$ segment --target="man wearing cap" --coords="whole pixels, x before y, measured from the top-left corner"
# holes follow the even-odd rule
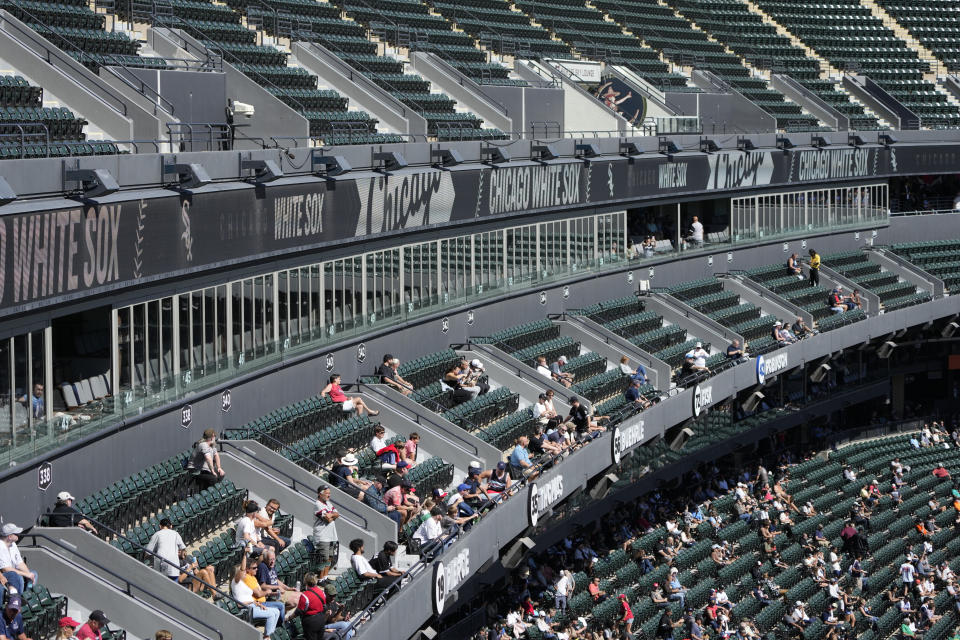
[[[22,602],[22,598],[18,593],[10,596],[0,618],[0,632],[4,640],[29,640],[25,633],[25,628],[23,619],[21,614]]]
[[[633,378],[624,395],[627,401],[633,405],[635,409],[639,410],[648,408],[650,403],[640,392],[641,382]]]
[[[568,361],[565,355],[561,355],[556,362],[552,363],[550,366],[551,377],[556,381],[568,388],[572,386],[575,376],[572,374],[562,371],[562,367],[566,365]]]
[[[254,500],[250,500],[244,503],[244,515],[237,521],[235,529],[235,540],[238,546],[251,546],[257,548],[261,548],[260,533],[256,526],[255,517],[261,508]]]
[[[382,363],[377,369],[375,373],[380,379],[381,383],[386,384],[407,397],[413,390],[413,385],[402,378],[398,372],[399,360],[390,354],[384,354]],[[396,362],[396,367],[393,363]]]
[[[486,492],[483,486],[484,471],[479,461],[473,460],[468,464],[467,477],[463,482],[470,486],[470,491],[465,497],[468,504],[476,511],[482,510],[492,506],[490,497]]]
[[[937,462],[937,466],[933,469],[932,474],[939,479],[944,479],[950,477],[949,471],[945,468],[941,462]]]
[[[318,487],[315,505],[315,518],[312,534],[308,540],[313,546],[315,555],[322,568],[317,572],[320,580],[324,579],[331,569],[335,567],[338,553],[338,537],[335,522],[340,516],[339,512],[330,500],[331,492],[329,487],[322,485]]]
[[[469,371],[465,379],[465,386],[474,386],[480,389],[479,395],[483,395],[490,391],[490,387],[489,383],[483,380],[484,374],[484,367],[482,363],[479,359],[472,359],[469,364]]]
[[[834,288],[828,296],[828,305],[831,311],[835,314],[843,313],[846,309],[845,305],[844,305],[838,288]]]
[[[430,512],[430,516],[422,522],[413,535],[413,539],[419,542],[421,555],[429,555],[439,547],[442,542],[440,539],[443,533],[442,527],[440,523],[444,512],[443,508],[439,506],[434,506]]]
[[[87,621],[77,632],[76,636],[78,640],[102,640],[102,630],[108,626],[109,620],[102,610],[95,610],[90,613]]]
[[[333,475],[332,479],[336,487],[360,500],[364,499],[364,492],[368,487],[370,483],[367,481],[357,477],[356,473],[359,463],[355,455],[351,453],[347,453],[339,459],[338,464],[332,468]]]
[[[479,476],[481,480],[486,479],[487,482],[485,490],[487,494],[500,494],[509,491],[512,484],[512,479],[508,471],[506,462],[501,461],[497,463],[494,469],[482,472]]]
[[[155,555],[153,560],[154,568],[171,579],[178,580],[180,576],[180,567],[185,554],[186,547],[179,533],[173,529],[172,522],[168,518],[160,519],[160,529],[154,533],[146,547],[147,551]]]
[[[3,576],[5,585],[14,587],[17,593],[21,593],[32,588],[37,581],[37,573],[29,569],[22,557],[17,546],[18,534],[22,533],[23,529],[12,523],[5,523],[0,531],[3,538],[0,544],[0,570]]]
[[[49,517],[48,525],[52,527],[66,527],[77,526],[97,535],[97,530],[83,515],[79,510],[74,507],[75,498],[68,491],[63,491],[58,494],[56,504]]]
[[[403,523],[403,516],[393,507],[387,505],[385,500],[384,479],[380,476],[375,476],[372,481],[371,485],[365,492],[364,502],[369,506],[389,517],[400,527]]]
[[[388,509],[400,513],[402,520],[401,525],[406,524],[413,515],[417,513],[419,505],[418,502],[408,499],[410,489],[412,488],[412,483],[403,478],[400,483],[388,489],[384,494],[384,501]]]

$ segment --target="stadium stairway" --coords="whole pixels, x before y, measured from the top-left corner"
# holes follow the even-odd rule
[[[672,4],[682,15],[720,41],[751,65],[770,73],[787,74],[849,119],[852,129],[877,129],[877,118],[843,89],[835,79],[840,74],[826,75],[830,70],[829,63],[776,24],[753,4],[745,0],[675,0]]]
[[[85,622],[92,610],[101,609],[110,620],[110,634],[103,633],[104,640],[149,640],[157,629],[169,628],[177,639],[198,640],[231,636],[239,640],[257,640],[263,635],[247,623],[231,615],[169,580],[163,580],[153,569],[123,554],[105,542],[77,528],[64,529],[36,527],[23,536],[19,546],[33,569],[40,575],[42,586],[25,595],[24,617],[28,636],[36,640],[51,640],[57,635],[59,618],[66,615]]]
[[[887,248],[916,267],[942,281],[946,291],[950,292],[960,286],[960,260],[957,253],[960,248],[960,243],[956,240],[937,240],[894,244]]]
[[[864,292],[868,292],[877,297],[880,306],[885,312],[929,301],[932,297],[929,291],[918,290],[916,283],[904,280],[899,274],[882,269],[881,265],[871,260],[871,252],[858,251],[825,255],[822,259],[822,271],[830,276],[835,272],[848,278]]]
[[[864,3],[859,0],[839,0],[824,6],[809,2],[785,2],[781,0],[756,0],[756,4],[773,20],[795,35],[839,70],[869,77],[920,118],[923,127],[934,128],[955,125],[960,116],[960,108],[948,97],[947,92],[924,78],[934,71],[929,61],[922,58]]]
[[[819,514],[807,518],[795,513],[794,535],[810,534],[821,524],[828,541],[840,549],[839,533],[849,509],[865,482],[875,475],[882,478],[889,461],[895,456],[914,468],[907,474],[903,503],[897,512],[888,498],[883,498],[874,512],[868,534],[872,555],[863,566],[870,576],[868,588],[861,593],[855,586],[854,593],[864,598],[880,621],[879,633],[870,630],[868,621],[857,615],[857,637],[876,639],[887,637],[900,623],[896,607],[886,599],[886,590],[899,580],[895,568],[903,561],[908,545],[921,541],[913,525],[913,515],[928,516],[927,502],[932,496],[949,503],[951,480],[941,480],[929,475],[935,461],[945,457],[942,449],[913,450],[905,435],[878,440],[851,444],[825,458],[818,456],[790,468],[786,485],[796,505],[811,501]],[[807,603],[809,616],[814,619],[829,604],[824,591],[799,567],[804,551],[794,538],[779,534],[775,541],[783,563],[778,566],[762,556],[760,538],[750,525],[737,519],[732,493],[715,499],[711,505],[726,524],[716,531],[706,522],[697,528],[697,542],[683,550],[673,564],[680,572],[680,582],[687,588],[686,603],[696,609],[706,605],[711,589],[725,589],[733,605],[731,624],[750,616],[763,634],[785,632],[782,621],[788,603],[799,599]],[[636,551],[653,552],[666,530],[662,525],[634,540],[627,550],[616,548],[602,551],[590,574],[601,578],[600,588],[608,593],[626,593],[635,616],[634,627],[653,637],[661,611],[648,595],[654,582],[663,582],[668,568],[665,564],[644,575],[630,556]],[[585,617],[594,630],[610,624],[617,616],[618,604],[613,598],[595,605],[586,592],[587,574],[575,575],[575,591],[569,602],[565,618]],[[729,437],[780,416],[777,411],[733,424],[719,410],[701,418],[698,433],[713,434],[718,430]],[[935,535],[935,552],[929,561],[934,565],[955,556],[960,546],[952,521],[956,514],[949,507],[935,517],[938,525],[944,528]],[[764,609],[752,596],[750,568],[757,562],[786,593]],[[950,609],[950,596],[944,592],[936,597],[937,612],[944,614],[945,624],[938,623],[928,634],[941,639],[957,621]],[[713,544],[722,541],[733,542],[738,557],[734,563],[718,569],[709,556]],[[842,463],[849,463],[859,475],[857,482],[846,482],[841,474]],[[643,465],[644,474],[651,470],[644,453],[627,461],[628,466]],[[687,441],[682,455],[711,444],[705,436],[702,442]],[[803,638],[821,638],[824,629],[815,621]],[[960,459],[951,454],[947,467],[954,474],[960,469]],[[683,613],[678,602],[668,605],[679,620]],[[658,443],[650,450],[651,460],[656,466]],[[845,569],[852,557],[842,553],[842,565]],[[531,640],[541,637],[534,629],[526,634]]]

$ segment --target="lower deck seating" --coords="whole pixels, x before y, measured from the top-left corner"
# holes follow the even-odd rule
[[[876,294],[885,310],[889,311],[929,301],[931,297],[930,292],[920,291],[911,283],[903,281],[894,273],[882,271],[880,265],[871,261],[865,251],[839,253],[823,256],[823,264],[859,284],[866,290]]]
[[[929,241],[893,244],[890,249],[895,253],[901,256],[913,264],[943,281],[948,292],[960,287],[960,260],[957,256],[957,252],[960,251],[960,241],[954,240]]]

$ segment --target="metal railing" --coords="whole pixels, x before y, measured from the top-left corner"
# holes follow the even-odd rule
[[[155,116],[158,109],[170,116],[174,116],[174,105],[157,91],[145,83],[125,65],[121,59],[113,54],[105,53],[97,54],[98,58],[110,64],[101,64],[98,59],[81,48],[65,37],[54,31],[52,27],[22,6],[19,0],[9,0],[14,7],[32,22],[44,28],[48,33],[42,37],[53,40],[60,49],[74,52],[79,63],[86,66],[85,61],[92,62],[145,98],[153,105]],[[115,99],[123,104],[123,114],[126,115],[126,105],[120,97]],[[119,73],[110,67],[119,67],[124,73]]]
[[[31,531],[22,534],[22,538],[31,540],[31,544],[21,546],[42,549],[53,555],[59,560],[74,567],[85,574],[89,572],[84,566],[57,549],[66,549],[69,553],[74,554],[82,558],[84,562],[109,575],[123,584],[122,592],[129,598],[139,602],[141,606],[151,609],[162,618],[169,618],[169,612],[163,611],[142,599],[135,598],[134,589],[155,597],[151,589],[120,575],[112,569],[81,554],[78,549],[61,541],[41,533]],[[195,623],[200,627],[210,630],[220,640],[224,640],[223,632],[208,622],[167,601],[163,601],[165,605],[179,614],[181,624],[188,620]],[[38,544],[41,539],[56,549]],[[111,587],[119,588],[116,584]],[[197,633],[202,636],[206,634]]]

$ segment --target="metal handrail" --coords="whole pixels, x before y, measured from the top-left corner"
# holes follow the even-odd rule
[[[4,31],[12,38],[29,48],[51,66],[55,66],[54,61],[56,60],[70,68],[70,72],[74,72],[73,65],[81,63],[69,56],[61,55],[59,49],[52,49],[45,44],[40,36],[31,29],[20,29],[18,25],[8,20],[3,20],[0,24],[0,30]],[[92,91],[89,85],[83,85],[90,90],[92,95],[115,111],[125,116],[127,115],[127,107],[124,100],[99,86],[95,87],[96,91]],[[18,35],[25,37],[34,46],[38,47],[44,51],[42,55],[7,30],[9,28],[15,29]],[[0,7],[0,15],[11,15]],[[105,98],[101,93],[106,94]]]
[[[351,632],[356,633],[356,629],[370,619],[373,612],[381,607],[386,598],[388,593],[400,588],[405,580],[421,572],[424,567],[443,554],[448,542],[469,535],[470,531],[462,531],[455,534],[450,534],[440,538],[443,542],[440,546],[438,552],[429,557],[423,556],[400,576],[395,579],[387,588],[371,601],[360,614],[354,617],[347,629],[340,632],[340,638]],[[530,482],[530,478],[539,474],[564,454],[549,455],[549,456],[531,467],[520,479],[512,483],[510,489],[499,494],[492,499],[488,498],[492,505],[491,509],[517,493]]]
[[[297,459],[290,462],[303,461],[309,462],[314,468],[316,473],[323,471],[332,475],[333,471],[315,460],[311,457],[303,455],[298,452],[282,441],[265,432],[252,429],[245,429],[239,427],[237,428],[225,429],[224,432],[235,431],[254,431],[258,437],[263,437],[275,444],[282,450],[291,452]],[[380,498],[375,500],[387,507],[386,503]],[[223,441],[230,441],[224,437]]]
[[[291,484],[291,489],[298,492],[298,485],[308,488],[312,491],[315,491],[316,485],[310,486],[298,480],[285,471],[270,463],[261,459],[257,459],[257,464],[284,476]],[[369,529],[369,524],[367,518],[360,513],[355,512],[346,505],[342,505],[344,511],[357,518],[362,522],[362,528]],[[236,444],[237,440],[218,440],[217,442],[222,450],[227,447],[242,452],[242,448]]]
[[[132,588],[138,589],[144,593],[153,594],[151,590],[131,581],[96,561],[81,555],[76,548],[69,546],[58,540],[44,534],[31,531],[23,534],[24,539],[29,537],[32,541],[30,546],[37,548],[45,548],[37,544],[37,540],[45,540],[60,548],[67,549],[83,558],[87,562],[125,584],[124,592],[127,597],[134,598]],[[202,619],[193,615],[174,604],[164,601],[165,605],[177,612],[183,618],[188,618],[203,627],[212,630],[220,640],[224,640],[223,632]],[[62,561],[68,563],[87,574],[86,569],[74,560],[57,551],[47,548],[45,550],[56,555]],[[154,610],[163,617],[167,617],[168,613],[157,609],[157,607],[141,599],[139,604]]]
[[[98,68],[105,69],[109,73],[151,102],[154,106],[154,116],[158,108],[173,117],[175,109],[173,103],[166,99],[157,91],[145,83],[138,77],[118,58],[111,54],[97,54],[105,61],[124,70],[127,74],[123,75],[111,69],[109,65],[98,64]],[[57,46],[66,50],[78,52],[81,61],[87,59],[97,62],[92,56],[65,37],[52,31],[51,27],[31,12],[22,7],[19,0],[10,0],[15,7],[32,21],[50,31],[45,37],[49,39],[52,35],[57,42]],[[133,78],[135,82],[130,81],[129,77]]]
[[[223,592],[215,585],[209,584],[197,577],[191,572],[184,569],[149,550],[137,541],[122,534],[103,522],[87,514],[81,514],[84,518],[95,525],[98,531],[105,530],[113,536],[128,542],[136,549],[157,560],[166,565],[174,567],[215,592],[225,599],[234,600],[242,610],[243,606],[231,594]],[[123,553],[122,548],[119,552]]]

